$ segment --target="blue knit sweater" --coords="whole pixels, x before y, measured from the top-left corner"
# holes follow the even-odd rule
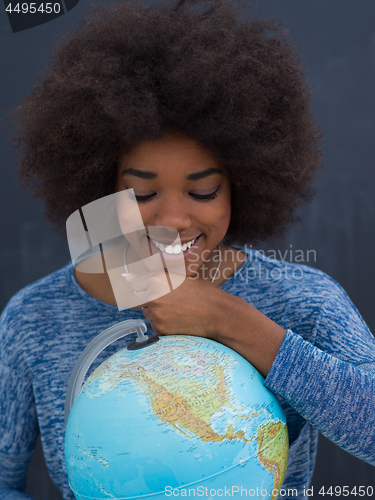
[[[232,277],[220,286],[223,290],[245,300],[287,330],[285,337],[264,384],[276,394],[286,414],[290,444],[288,468],[283,486],[284,490],[291,489],[290,498],[305,499],[304,492],[311,480],[315,463],[318,431],[349,453],[375,465],[375,339],[346,293],[337,283],[323,272],[306,266],[271,259],[254,250],[238,246],[247,253],[247,259]],[[49,473],[66,500],[75,499],[68,484],[64,460],[64,404],[69,378],[80,353],[95,336],[112,325],[130,318],[144,319],[142,310],[122,310],[100,301],[89,295],[77,284],[71,263],[56,272],[24,288],[9,301],[0,318],[0,499],[21,500],[29,498],[24,492],[27,469],[39,431]],[[134,339],[131,335],[107,348],[98,358],[92,368]]]

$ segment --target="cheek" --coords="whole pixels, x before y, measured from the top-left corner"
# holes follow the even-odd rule
[[[223,207],[220,215],[219,220],[220,225],[225,225],[223,224],[229,225],[230,220],[231,216],[231,204],[229,199],[226,204]]]
[[[142,216],[137,203],[131,196],[130,190],[121,190],[113,195],[111,195],[115,197],[113,202],[116,203],[116,207],[119,224],[123,234],[126,235],[133,232],[144,231],[144,226]]]

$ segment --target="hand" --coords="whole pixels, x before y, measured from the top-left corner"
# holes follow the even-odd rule
[[[159,272],[146,275],[138,275],[126,277],[132,288],[137,294],[137,299],[142,300],[142,293],[144,297],[144,303],[149,302],[143,310],[144,317],[150,322],[155,333],[162,335],[174,335],[181,334],[197,336],[215,339],[217,332],[216,322],[218,305],[226,293],[205,279],[186,277],[182,284],[170,292],[160,297],[155,298],[155,290],[160,290],[165,282],[165,274]],[[173,274],[170,279],[173,283]]]
[[[150,276],[140,275],[127,277],[134,291],[140,294],[144,294],[144,304],[149,300],[148,307],[143,309],[143,316],[151,322],[151,326],[155,333],[162,335],[174,335],[183,334],[209,338],[219,342],[233,349],[250,362],[265,378],[268,374],[285,334],[286,330],[244,300],[228,293],[201,278],[197,279],[186,277],[183,283],[171,292],[159,298],[153,298],[155,284],[161,286],[165,280],[165,273],[158,273]]]

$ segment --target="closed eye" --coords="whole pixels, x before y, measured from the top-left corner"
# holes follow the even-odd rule
[[[210,200],[216,198],[217,194],[218,191],[221,185],[219,185],[214,192],[211,193],[206,195],[202,195],[193,193],[189,193],[194,199],[202,201],[206,200]],[[135,195],[135,197],[136,201],[141,202],[145,202],[153,198],[157,193],[152,193],[154,194],[142,196],[140,195]],[[129,189],[127,186],[125,188]]]
[[[212,199],[216,198],[217,194],[218,191],[221,185],[219,185],[214,192],[206,195],[202,195],[191,193],[189,193],[192,197],[198,200],[205,200]]]

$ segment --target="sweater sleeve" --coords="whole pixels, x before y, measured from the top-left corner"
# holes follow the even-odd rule
[[[264,383],[271,390],[285,399],[303,418],[334,443],[346,451],[375,466],[375,340],[361,316],[342,288],[338,285],[331,297],[324,302],[317,319],[311,336],[314,345],[289,329],[286,334]]]
[[[35,442],[38,434],[38,423],[30,371],[23,352],[21,336],[16,334],[17,330],[15,317],[18,312],[8,304],[0,318],[0,451],[0,500],[14,500],[31,499],[25,492],[27,469],[35,446]]]

